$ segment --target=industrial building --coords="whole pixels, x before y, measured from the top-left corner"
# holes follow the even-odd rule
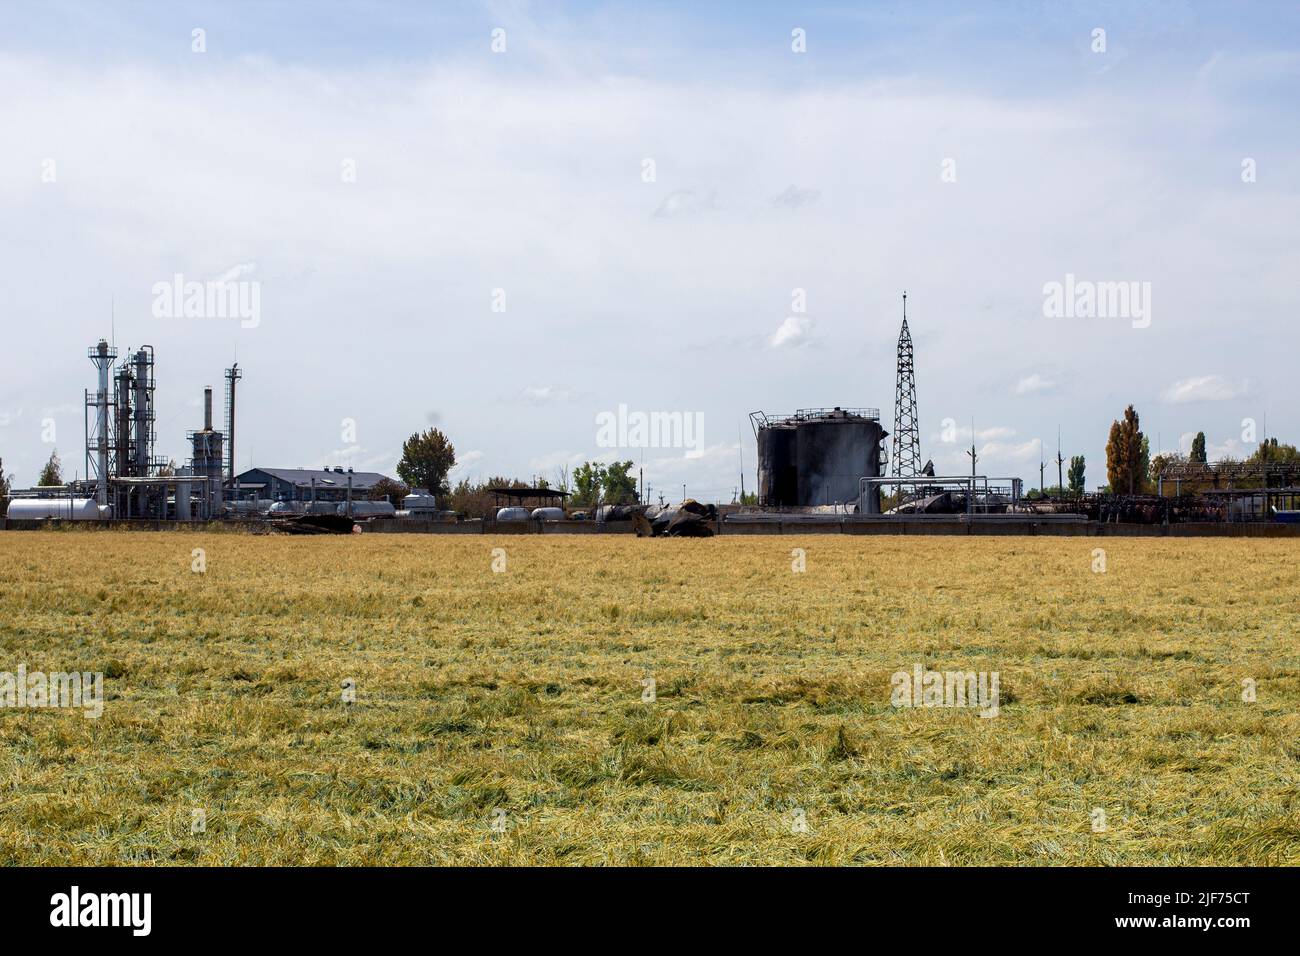
[[[251,501],[305,503],[319,502],[340,503],[367,499],[372,489],[382,481],[393,480],[382,474],[373,472],[356,472],[349,468],[320,469],[253,468],[237,475],[226,487],[231,501]]]

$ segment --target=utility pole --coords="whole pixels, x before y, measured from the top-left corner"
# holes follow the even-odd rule
[[[970,456],[972,463],[971,480],[968,492],[967,501],[967,509],[968,513],[973,513],[974,505],[974,493],[976,473],[976,468],[978,457],[976,449],[974,434],[974,424],[972,419],[972,444],[970,450],[965,453]]]
[[[1063,497],[1064,492],[1062,467],[1063,465],[1063,457],[1061,452],[1060,429],[1058,425],[1058,452],[1057,456],[1058,470],[1058,497]]]

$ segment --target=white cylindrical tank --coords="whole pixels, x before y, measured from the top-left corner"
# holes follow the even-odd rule
[[[535,508],[532,512],[531,517],[536,520],[553,521],[564,520],[566,516],[564,511],[561,507],[547,506]]]
[[[496,516],[496,521],[501,522],[528,521],[529,513],[526,508],[518,506],[511,506],[499,509]]]
[[[100,518],[99,506],[95,499],[85,498],[38,498],[36,499],[11,499],[8,506],[7,517],[13,520],[43,520],[52,519],[75,520],[96,520]]]

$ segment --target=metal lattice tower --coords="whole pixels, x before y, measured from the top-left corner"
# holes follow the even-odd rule
[[[893,477],[915,477],[921,471],[919,432],[913,358],[913,345],[906,317],[906,291],[903,295],[903,320],[897,348],[897,372],[892,452]]]
[[[227,479],[233,480],[235,468],[235,441],[236,384],[242,377],[242,372],[236,363],[230,368],[225,370],[225,392],[224,397],[225,425],[226,429],[223,468]]]

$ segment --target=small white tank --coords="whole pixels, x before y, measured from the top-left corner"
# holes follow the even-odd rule
[[[96,520],[101,517],[99,507],[95,499],[85,498],[38,498],[36,499],[11,499],[8,506],[7,517],[14,520],[43,520],[52,519],[75,520]]]
[[[510,522],[527,521],[529,517],[529,513],[526,508],[517,506],[502,507],[497,513],[496,518],[497,522]]]
[[[561,507],[548,506],[535,508],[530,515],[534,520],[553,521],[563,520],[566,516],[564,511]]]

